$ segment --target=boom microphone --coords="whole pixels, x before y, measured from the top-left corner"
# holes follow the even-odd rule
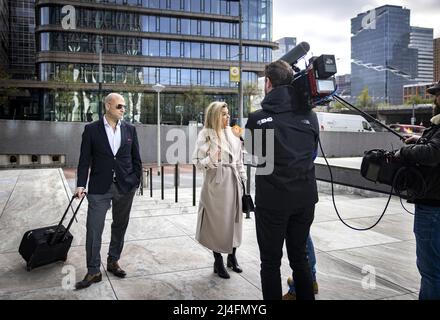
[[[310,45],[306,42],[301,42],[291,50],[282,57],[281,56],[280,60],[284,60],[286,62],[290,65],[292,65],[296,64],[298,60],[307,54],[310,49]]]

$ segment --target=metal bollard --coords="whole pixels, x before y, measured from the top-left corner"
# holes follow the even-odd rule
[[[161,172],[160,170],[161,178],[161,199],[164,200],[164,166],[161,166]]]
[[[194,164],[193,167],[193,206],[196,206],[196,168]]]
[[[146,169],[144,169],[143,172],[143,188],[148,188],[149,186],[149,171]]]
[[[250,194],[251,184],[251,167],[248,163],[247,166],[247,180],[246,187],[248,192],[246,193]],[[247,212],[246,215],[245,219],[251,219],[250,214],[250,212]]]
[[[153,197],[153,179],[152,181],[153,177],[152,170],[154,169],[150,168],[149,170],[150,184],[150,197]]]
[[[174,182],[175,188],[175,202],[178,203],[178,189],[180,181],[179,169],[179,165],[178,162],[175,166],[175,178]]]

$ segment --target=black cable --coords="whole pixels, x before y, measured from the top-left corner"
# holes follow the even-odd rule
[[[403,209],[407,212],[412,215],[416,215],[415,214],[406,209],[406,208],[403,203],[402,198],[400,195],[400,192],[398,192],[400,200],[400,203]]]
[[[379,223],[387,209],[394,189],[397,192],[402,208],[411,215],[415,214],[406,209],[406,208],[403,204],[401,192],[396,186],[397,179],[405,170],[409,170],[414,176],[418,177],[421,182],[421,191],[412,191],[414,192],[413,196],[419,197],[423,197],[425,194],[427,189],[426,182],[421,173],[417,170],[410,168],[403,167],[397,171],[393,180],[393,184],[391,189],[389,198],[384,211],[379,219],[370,229]],[[354,109],[363,115],[377,123],[386,129],[390,132],[397,136],[402,140],[404,140],[404,137],[398,134],[393,130],[387,126],[381,123],[376,119],[368,114],[360,110],[336,94],[332,94],[333,98],[337,101],[341,103]],[[332,174],[331,169],[328,162],[322,149],[321,142],[319,141],[322,153],[329,169],[331,178],[332,188],[332,193],[333,203],[337,214],[340,220],[347,226],[353,229],[361,231],[370,230],[368,229],[357,229],[350,226],[343,221],[339,215],[334,201],[333,186]],[[405,185],[406,189],[408,189],[408,182],[406,178]],[[413,188],[413,189],[417,190],[420,188]],[[405,188],[401,189],[405,191]]]
[[[341,217],[338,210],[335,202],[334,191],[334,185],[333,176],[330,165],[326,157],[322,147],[322,144],[319,137],[318,136],[318,140],[321,152],[324,158],[328,168],[329,169],[331,184],[332,200],[334,208],[339,219],[344,225],[351,229],[358,231],[366,231],[370,230],[376,226],[382,219],[387,209],[391,199],[393,190],[394,190],[394,182],[393,185],[390,191],[389,197],[385,206],[384,210],[379,218],[376,223],[374,223],[371,227],[365,228],[358,228],[351,226],[344,221]]]

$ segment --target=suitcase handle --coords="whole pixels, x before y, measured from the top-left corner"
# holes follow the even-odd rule
[[[58,233],[69,210],[69,209],[72,205],[73,201],[76,197],[74,194],[71,199],[59,223],[49,244],[49,245],[53,245],[55,243],[57,236]],[[85,197],[84,196],[81,200],[74,213],[63,236],[62,235],[61,241],[64,241],[65,238],[80,208]]]

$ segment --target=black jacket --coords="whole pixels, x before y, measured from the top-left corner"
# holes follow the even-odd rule
[[[77,187],[86,187],[88,178],[89,168],[91,167],[88,191],[91,194],[103,194],[108,191],[113,180],[113,169],[115,170],[116,180],[121,193],[125,194],[129,192],[139,185],[142,172],[142,164],[139,151],[139,145],[136,130],[134,126],[123,121],[121,123],[121,145],[115,157],[108,141],[104,125],[103,119],[102,119],[85,126],[82,137],[81,152],[77,172],[78,177],[77,182]]]
[[[278,86],[268,93],[262,103],[262,109],[251,114],[245,127],[251,130],[252,136],[256,138],[255,129],[274,129],[274,169],[272,174],[266,175],[256,175],[256,206],[276,210],[288,210],[294,208],[302,208],[312,206],[318,202],[318,198],[314,162],[318,146],[319,128],[317,116],[312,110],[300,110],[294,91],[291,86]],[[257,156],[256,148],[263,145],[263,156],[266,146],[259,141],[254,141],[253,149],[247,151]]]
[[[403,161],[411,165],[419,165],[419,170],[422,174],[426,183],[427,189],[424,197],[410,201],[418,204],[422,204],[431,206],[440,207],[440,115],[433,118],[433,121],[438,123],[425,130],[421,138],[414,145],[404,146],[400,151],[400,156]]]

